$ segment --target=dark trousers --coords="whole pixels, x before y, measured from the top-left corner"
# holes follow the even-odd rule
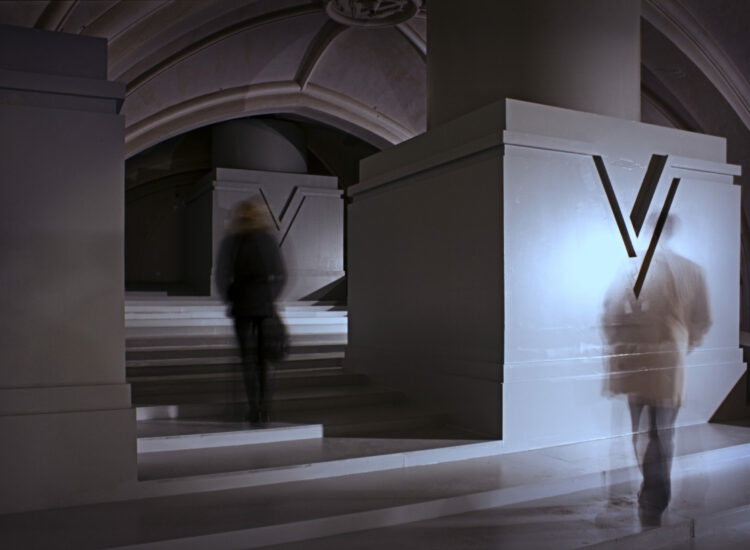
[[[643,481],[638,499],[641,522],[659,525],[661,515],[668,505],[671,497],[671,468],[674,451],[674,432],[673,428],[678,408],[649,405],[630,398],[629,403],[633,432],[633,444],[643,477]],[[642,414],[647,411],[648,429],[646,433],[639,433]],[[643,438],[647,438],[643,449]]]
[[[251,317],[235,317],[234,322],[235,330],[239,345],[241,355],[243,376],[249,409],[248,420],[254,422],[266,420],[268,415],[267,398],[266,392],[267,388],[267,362],[264,356],[264,322],[267,317],[257,316]]]

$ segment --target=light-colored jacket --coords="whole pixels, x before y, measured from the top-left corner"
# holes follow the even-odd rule
[[[685,358],[692,349],[699,345],[711,324],[705,279],[702,267],[670,250],[666,249],[654,255],[639,297],[634,294],[632,277],[623,276],[610,289],[605,300],[602,323],[605,336],[611,355],[607,358],[608,374],[604,392],[610,395],[624,394],[646,404],[673,407],[679,407],[683,399]]]

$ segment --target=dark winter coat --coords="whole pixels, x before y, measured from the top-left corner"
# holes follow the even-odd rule
[[[277,242],[266,229],[257,228],[231,234],[224,238],[220,246],[217,268],[217,286],[222,296],[230,305],[230,314],[234,317],[272,317],[275,313],[274,302],[278,299],[286,278],[286,273]]]

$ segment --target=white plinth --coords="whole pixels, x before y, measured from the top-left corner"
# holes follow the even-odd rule
[[[627,433],[630,429],[623,398],[606,398],[607,361],[614,351],[604,338],[602,312],[607,291],[624,263],[637,271],[641,267],[672,181],[680,179],[669,212],[682,220],[672,237],[656,240],[656,253],[668,249],[703,268],[713,324],[701,343],[685,360],[685,396],[677,424],[707,422],[744,372],[738,342],[740,189],[731,183],[739,168],[726,164],[724,139],[513,100],[489,105],[362,162],[362,183],[351,190],[354,200],[349,212],[349,343],[347,363],[452,414],[454,422],[482,434],[503,438],[507,448],[523,449]],[[666,157],[645,212],[645,223],[637,236],[629,216],[653,155]],[[629,256],[596,162],[605,166],[635,257]]]
[[[72,505],[102,500],[136,479],[135,413],[131,406],[124,361],[123,164],[124,119],[118,114],[125,85],[106,81],[106,40],[4,26],[0,26],[0,38],[13,56],[0,62],[0,179],[0,286],[2,290],[0,325],[0,436],[4,449],[0,459],[0,513]]]

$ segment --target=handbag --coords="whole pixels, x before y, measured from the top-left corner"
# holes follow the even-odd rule
[[[287,329],[276,311],[272,316],[265,319],[263,326],[264,350],[265,357],[272,361],[277,361],[282,360],[288,355],[289,343]]]

